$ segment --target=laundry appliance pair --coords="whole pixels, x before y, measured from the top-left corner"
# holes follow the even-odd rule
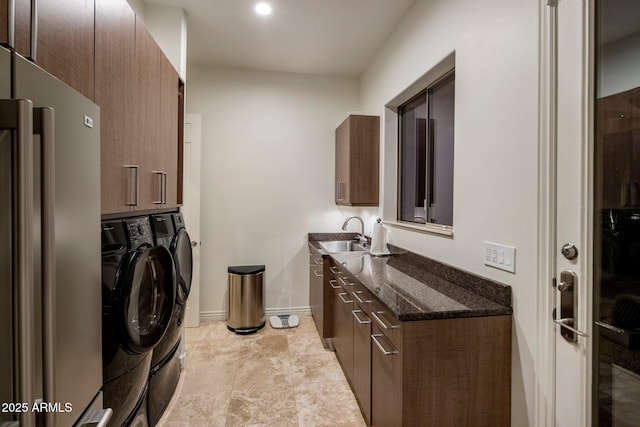
[[[191,248],[181,215],[175,212],[167,217],[181,225],[179,239],[167,245],[155,238],[157,227],[152,227],[154,215],[102,221],[103,374],[104,401],[115,411],[109,425],[144,427],[156,425],[175,390],[180,373],[177,351],[185,308],[191,281]],[[171,226],[175,236],[176,226]]]

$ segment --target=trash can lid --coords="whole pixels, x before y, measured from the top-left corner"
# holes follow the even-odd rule
[[[228,266],[228,273],[242,275],[256,274],[265,271],[265,265],[249,265],[247,266]]]

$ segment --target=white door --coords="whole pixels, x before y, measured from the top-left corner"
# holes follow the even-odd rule
[[[550,344],[553,366],[552,418],[544,424],[562,427],[585,426],[607,426],[628,427],[640,425],[640,245],[640,41],[640,2],[633,0],[560,0],[549,6],[543,19],[548,31],[548,104],[550,108],[549,159],[551,166],[549,205],[552,219],[549,234],[549,270],[556,279],[556,286],[548,288],[556,319]]]
[[[191,291],[187,303],[185,322],[186,327],[198,327],[200,318],[200,248],[201,244],[200,237],[200,207],[201,141],[201,114],[186,114],[185,121],[184,156],[184,198],[183,211],[186,227],[191,238],[193,254],[193,270]]]

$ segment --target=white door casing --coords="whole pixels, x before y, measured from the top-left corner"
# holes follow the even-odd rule
[[[592,293],[592,264],[593,170],[592,101],[593,97],[592,34],[593,7],[590,0],[550,0],[541,6],[541,69],[541,92],[540,205],[539,256],[540,298],[539,311],[540,325],[538,357],[541,377],[536,402],[537,425],[567,427],[591,425]],[[586,335],[577,337],[577,342],[569,342],[561,336],[561,326],[551,321],[552,309],[557,307],[559,316],[559,287],[552,286],[553,277],[560,286],[562,271],[570,271],[576,274],[577,310],[573,327]],[[564,243],[571,243],[578,248],[578,256],[570,261],[559,252]]]
[[[192,242],[193,260],[193,268],[192,283],[187,305],[185,320],[186,327],[198,327],[200,320],[200,249],[201,245],[200,236],[200,188],[201,166],[201,114],[185,114],[184,154],[184,198],[183,211],[185,218],[185,223]]]

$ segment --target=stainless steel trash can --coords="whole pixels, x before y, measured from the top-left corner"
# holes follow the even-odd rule
[[[228,310],[227,325],[228,329],[239,334],[249,334],[254,333],[265,326],[265,313],[263,300],[264,288],[263,278],[265,269],[265,265],[252,265],[248,266],[232,266],[228,267]]]

